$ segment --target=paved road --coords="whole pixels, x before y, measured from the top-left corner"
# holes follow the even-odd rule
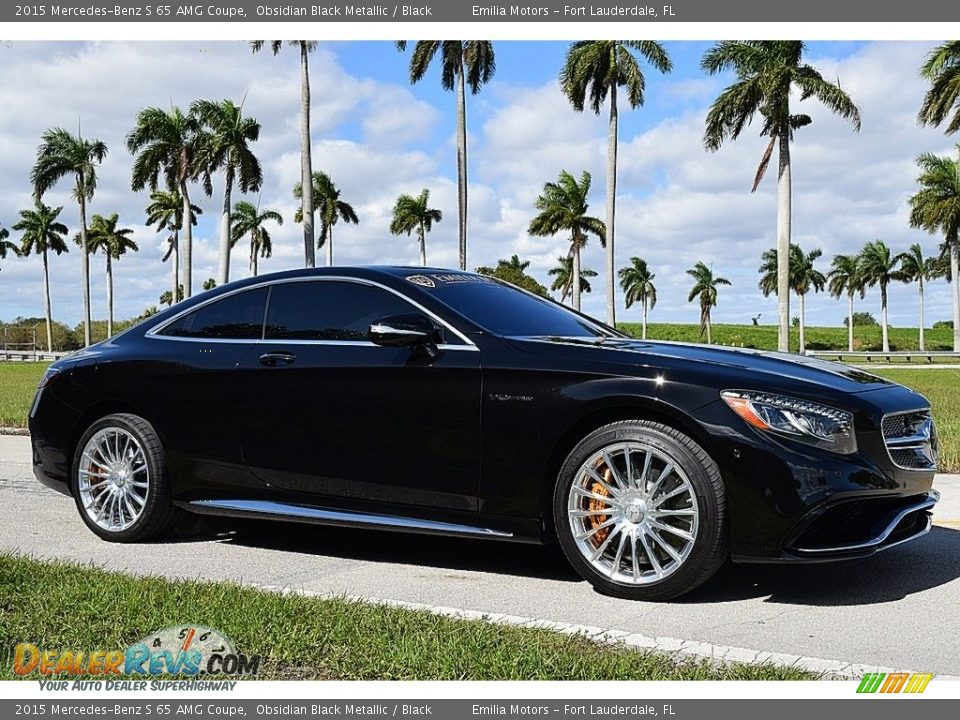
[[[216,579],[510,614],[764,651],[960,676],[960,477],[940,476],[936,484],[943,494],[932,533],[913,543],[863,561],[807,567],[731,566],[693,594],[672,603],[627,602],[598,595],[549,550],[484,541],[452,540],[273,523],[216,523],[170,542],[127,546],[104,543],[88,531],[77,516],[72,500],[40,486],[31,475],[28,437],[0,436],[0,548],[45,557],[96,563],[110,569],[160,576]]]

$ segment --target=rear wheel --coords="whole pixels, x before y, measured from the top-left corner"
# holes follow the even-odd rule
[[[153,427],[144,419],[132,414],[115,414],[100,419],[88,428],[78,444],[72,472],[74,496],[81,517],[90,529],[103,539],[118,542],[132,542],[148,539],[169,530],[178,514],[172,503],[163,448]]]
[[[671,427],[649,421],[623,421],[604,426],[591,433],[572,450],[560,472],[554,496],[554,518],[561,547],[574,568],[600,592],[628,599],[663,600],[689,592],[712,576],[726,558],[726,505],[723,485],[717,465],[695,441]]]

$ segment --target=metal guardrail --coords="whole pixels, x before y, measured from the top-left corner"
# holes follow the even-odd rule
[[[834,358],[842,362],[844,358],[862,360],[869,362],[876,360],[884,360],[888,362],[896,360],[904,360],[909,363],[915,358],[924,359],[931,364],[940,359],[960,360],[960,352],[946,351],[890,351],[886,352],[878,351],[813,351],[807,350],[806,356],[825,358]]]
[[[0,361],[46,362],[50,362],[58,360],[71,354],[71,352],[61,351],[47,352],[49,351],[35,350],[28,351],[22,350],[10,350],[0,349]]]

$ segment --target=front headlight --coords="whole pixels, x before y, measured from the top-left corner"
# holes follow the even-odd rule
[[[857,447],[852,413],[809,401],[774,394],[737,390],[730,390],[721,392],[722,399],[746,422],[757,429],[787,436],[792,439],[842,454],[856,453]]]

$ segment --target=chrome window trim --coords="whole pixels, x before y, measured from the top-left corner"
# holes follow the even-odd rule
[[[930,441],[932,444],[936,431],[936,427],[933,419],[932,408],[928,406],[913,409],[887,413],[881,416],[880,429],[881,438],[884,444],[885,450],[892,465],[898,469],[915,472],[936,472],[938,468],[939,462],[929,468],[922,468],[910,467],[898,464],[894,460],[886,437],[883,432],[883,421],[888,417],[915,414],[924,412],[928,414],[933,425]],[[911,448],[893,448],[896,449],[913,449]]]
[[[314,282],[331,281],[350,282],[386,290],[405,301],[450,331],[466,344],[462,345],[444,343],[437,346],[443,350],[459,350],[478,351],[479,349],[467,336],[445,320],[416,301],[397,290],[372,280],[346,276],[310,276],[268,280],[229,291],[185,309],[158,325],[147,331],[143,336],[153,339],[187,342],[218,343],[246,343],[300,345],[330,345],[382,347],[370,341],[271,339],[264,338],[264,331],[258,339],[212,338],[198,338],[161,335],[162,330],[186,315],[213,303],[239,293],[265,287],[269,289],[277,285],[295,282]],[[264,325],[269,307],[270,294],[268,294],[264,315]]]

